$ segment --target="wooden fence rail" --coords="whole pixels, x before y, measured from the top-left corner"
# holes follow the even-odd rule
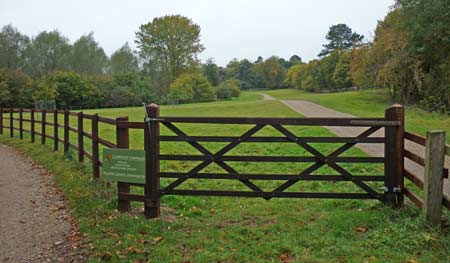
[[[10,137],[14,137],[14,131],[19,130],[19,139],[23,139],[23,133],[30,133],[30,139],[33,144],[36,139],[36,135],[41,137],[41,143],[45,144],[48,139],[52,141],[54,151],[59,151],[59,144],[62,143],[64,153],[68,152],[70,147],[78,152],[78,161],[83,162],[85,156],[92,161],[92,177],[97,180],[100,176],[100,171],[101,163],[99,153],[99,144],[103,145],[107,147],[116,148],[116,144],[112,143],[106,139],[99,137],[99,122],[117,126],[117,120],[104,117],[99,117],[96,113],[95,115],[85,114],[82,112],[71,112],[67,110],[52,110],[30,109],[0,108],[0,134],[3,134],[5,129],[9,129]],[[84,131],[83,124],[84,120],[91,120],[91,133]],[[90,152],[84,149],[85,137],[91,141],[92,148]],[[77,143],[75,144],[70,142],[70,132],[77,133]],[[70,116],[77,117],[76,127],[70,126]],[[47,127],[53,127],[53,135],[48,134]],[[30,129],[24,129],[24,123],[29,123]],[[36,131],[36,124],[41,125],[40,132]],[[51,122],[47,121],[49,114],[53,115]],[[29,119],[24,118],[24,113],[29,113]],[[18,127],[13,126],[15,121],[19,122]],[[59,116],[62,116],[63,125],[59,121]],[[9,120],[9,126],[4,125],[6,120]],[[61,128],[63,132],[61,139],[59,131]],[[35,117],[38,113],[41,119]],[[9,117],[5,117],[4,114],[9,114]],[[19,114],[18,119],[14,114]]]
[[[19,131],[19,138],[23,139],[23,133],[29,133],[32,144],[36,141],[36,135],[41,137],[41,144],[52,141],[54,151],[59,151],[61,142],[65,154],[72,148],[77,152],[77,159],[82,163],[86,157],[92,162],[92,176],[94,180],[99,178],[102,164],[99,154],[99,146],[125,149],[129,148],[129,129],[144,129],[144,144],[146,164],[145,184],[117,182],[118,210],[122,212],[130,211],[130,201],[144,202],[145,215],[150,218],[158,217],[160,213],[160,198],[165,195],[189,195],[261,197],[267,200],[274,198],[303,198],[374,199],[397,206],[402,206],[404,194],[414,203],[424,209],[426,217],[433,222],[437,222],[436,198],[439,198],[440,181],[436,177],[436,165],[440,165],[439,158],[435,157],[438,151],[450,155],[450,146],[440,146],[442,138],[437,141],[433,139],[436,135],[431,135],[426,138],[404,130],[404,108],[400,105],[394,105],[386,110],[384,118],[299,118],[169,117],[159,116],[159,105],[151,104],[146,107],[147,119],[143,122],[129,122],[128,117],[108,118],[93,114],[63,110],[51,110],[0,108],[0,135],[9,129],[10,138],[14,136],[14,131]],[[294,143],[311,155],[309,156],[250,156],[226,154],[243,142],[260,143]],[[293,162],[312,163],[309,167],[297,174],[239,173],[226,162]],[[252,127],[240,136],[190,136],[177,127],[178,123],[247,125]],[[366,131],[355,137],[300,137],[289,131],[287,126],[330,126],[369,127]],[[351,182],[364,192],[361,193],[329,192],[285,192],[293,185],[302,181],[314,181]],[[177,187],[190,179],[214,179],[237,180],[247,187],[248,191],[181,189]],[[343,153],[359,143],[385,144],[385,157],[341,157]],[[352,174],[341,166],[340,163],[384,163],[384,174],[364,175]],[[160,142],[182,142],[187,143],[199,151],[202,155],[160,154]],[[198,162],[189,172],[160,171],[160,161],[173,161]],[[403,167],[404,157],[428,168],[428,179],[424,180]],[[115,143],[99,136],[99,124],[113,125],[117,131]],[[252,180],[269,180],[286,181],[273,191],[264,191],[254,184]],[[404,140],[409,140],[427,148],[427,155],[423,157],[404,149]],[[330,154],[323,155],[309,143],[326,143],[343,144]],[[405,177],[421,189],[428,189],[424,199],[403,184]],[[215,153],[210,152],[199,142],[221,142],[227,145]],[[265,136],[253,136],[267,125],[280,133],[283,137]],[[215,164],[224,169],[227,173],[210,173],[201,171],[210,164]],[[323,174],[319,175],[313,173],[323,166],[328,166],[340,175]],[[380,193],[366,182],[384,182],[384,191]],[[144,195],[130,194],[131,186],[144,187]],[[441,196],[437,206],[443,205],[450,209],[450,200],[445,196]],[[175,135],[160,135],[160,124],[172,131]],[[161,188],[160,178],[173,178],[172,182]],[[370,136],[381,128],[385,128],[385,136],[381,137]],[[441,166],[439,175],[448,175],[448,171]],[[84,148],[87,141],[91,141],[91,152]],[[85,121],[90,121],[90,132],[85,130]],[[75,141],[70,140],[70,133],[76,134]],[[53,133],[49,134],[47,127],[53,127]],[[24,129],[24,123],[29,123],[29,129]],[[36,130],[36,124],[41,125],[40,132]],[[70,126],[71,117],[76,125]]]
[[[415,193],[411,187],[404,186],[403,190],[406,196],[417,206],[422,209],[424,218],[432,225],[437,225],[441,223],[441,207],[445,207],[450,210],[450,197],[443,194],[444,192],[444,186],[443,179],[449,177],[449,170],[444,165],[445,155],[450,156],[448,150],[450,146],[445,144],[445,132],[441,130],[428,131],[426,137],[421,136],[410,132],[405,132],[404,136],[405,140],[413,142],[424,147],[425,153],[424,157],[418,155],[405,149],[405,157],[423,167],[425,172],[423,178],[407,169],[403,169],[403,176],[410,181],[421,190],[423,190],[423,199],[419,194]]]

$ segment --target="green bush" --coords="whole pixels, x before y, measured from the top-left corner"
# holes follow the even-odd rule
[[[240,84],[239,80],[235,79],[230,79],[225,81],[220,84],[216,91],[217,97],[219,99],[228,99],[235,98],[239,97],[240,93]]]
[[[204,77],[197,73],[189,73],[180,75],[171,85],[169,89],[168,100],[173,103],[203,102],[216,100],[215,92],[209,81]]]

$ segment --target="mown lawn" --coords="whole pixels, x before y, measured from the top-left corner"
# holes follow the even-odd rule
[[[396,102],[387,96],[383,90],[370,90],[323,94],[306,92],[293,89],[284,89],[282,90],[275,90],[265,91],[263,92],[279,99],[304,100],[310,101],[333,109],[339,111],[352,114],[361,117],[377,117],[384,116],[384,112],[386,108]],[[425,135],[427,130],[436,129],[444,129],[447,133],[447,143],[450,143],[450,116],[436,113],[430,113],[413,106],[407,106],[405,113],[405,124],[408,131],[414,132],[420,134]]]
[[[450,238],[447,229],[433,229],[424,225],[420,218],[420,211],[409,203],[402,209],[394,210],[376,201],[344,200],[277,199],[267,201],[261,199],[220,197],[195,197],[167,196],[162,198],[162,219],[148,220],[143,217],[140,203],[132,204],[135,211],[131,214],[120,214],[115,210],[117,201],[114,184],[101,181],[91,182],[89,162],[84,165],[76,162],[76,152],[63,156],[62,152],[52,153],[50,144],[44,146],[10,138],[5,134],[0,137],[0,142],[9,144],[30,155],[50,170],[67,197],[69,205],[80,222],[80,231],[86,235],[85,244],[91,255],[90,262],[110,261],[116,262],[291,262],[450,262]],[[242,100],[161,107],[161,116],[232,116],[301,117],[278,101],[261,101],[257,95],[246,93]],[[232,155],[245,155],[310,156],[307,152],[290,143],[268,144],[245,143],[228,154]],[[304,169],[305,164],[287,163],[280,164],[268,163],[228,163],[240,172],[283,173],[294,174]],[[205,125],[179,124],[188,135],[240,135],[251,126]],[[335,192],[362,192],[348,182],[329,183],[325,182],[301,182],[287,190]],[[240,182],[220,180],[190,180],[180,186],[185,189],[217,189],[246,190]],[[133,108],[90,110],[89,112],[111,117],[127,116],[136,121],[142,120],[145,114],[142,107]],[[356,175],[382,174],[381,165],[355,164],[340,164]],[[161,143],[161,153],[198,154],[191,146],[181,143]],[[327,130],[319,127],[288,127],[293,133],[306,136],[332,136]],[[195,164],[183,162],[164,162],[161,166],[162,171],[186,171]],[[131,131],[131,148],[143,149],[142,131]],[[100,135],[114,141],[114,127],[103,124],[100,128]],[[324,153],[329,153],[340,144],[311,144]],[[266,190],[272,189],[282,182],[264,182],[254,182]],[[255,135],[267,135],[282,136],[272,129],[266,128]],[[216,151],[225,144],[219,143],[202,144],[212,151]],[[353,149],[345,156],[365,156],[359,149]],[[328,168],[321,168],[316,174],[337,174]],[[220,172],[219,168],[213,165],[205,171]],[[380,183],[372,183],[373,188],[381,187]],[[168,130],[163,128],[161,134],[170,134]],[[90,144],[86,139],[85,146],[89,151]],[[89,121],[84,125],[89,131]],[[161,184],[166,185],[169,180],[164,180]],[[135,193],[143,189],[133,189]],[[70,140],[76,140],[73,134]]]

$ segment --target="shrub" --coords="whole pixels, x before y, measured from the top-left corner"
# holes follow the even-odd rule
[[[171,85],[169,89],[168,99],[173,103],[201,102],[210,101],[214,100],[216,98],[214,90],[209,82],[206,78],[201,75],[197,73],[187,73],[179,76]]]
[[[239,97],[240,93],[240,84],[239,80],[235,79],[230,79],[225,81],[220,84],[216,91],[217,97],[219,99],[228,99],[235,98]]]
[[[56,101],[57,108],[67,108],[71,109],[86,108],[95,108],[100,106],[101,99],[101,91],[95,86],[85,77],[75,72],[70,72],[56,71],[41,77],[35,91],[35,99],[52,99],[52,96]]]

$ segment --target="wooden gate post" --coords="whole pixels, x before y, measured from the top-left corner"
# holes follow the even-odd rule
[[[64,111],[64,154],[66,154],[69,150],[69,112],[66,108]]]
[[[46,138],[46,111],[44,108],[42,111],[41,128],[41,143],[44,144],[45,144]]]
[[[435,130],[431,131],[428,131],[426,137],[425,160],[424,188],[424,194],[422,211],[424,217],[427,222],[434,226],[441,224],[443,190],[443,175],[445,155],[445,131],[441,130]]]
[[[128,117],[119,117],[117,118],[116,119],[116,142],[117,148],[126,149],[130,148],[129,147],[129,129],[127,128],[119,127],[119,122],[122,121],[128,121]],[[118,202],[118,211],[121,212],[127,212],[131,210],[130,200],[122,199],[121,198],[120,193],[126,193],[126,194],[130,193],[130,185],[127,183],[121,182],[117,182]]]
[[[145,212],[145,216],[148,218],[157,218],[160,214],[160,179],[159,175],[160,169],[158,156],[160,152],[160,144],[159,139],[160,129],[159,122],[154,120],[154,119],[159,117],[160,109],[158,105],[154,104],[149,104],[146,108],[148,119],[144,120],[146,121],[147,127],[144,129],[145,133],[144,137],[146,162],[146,175],[144,192],[145,198],[144,204]]]
[[[14,130],[13,125],[13,112],[14,112],[13,108],[10,108],[10,136],[11,138],[14,137],[13,128]]]
[[[79,162],[83,162],[84,160],[84,144],[83,125],[83,112],[79,112],[77,116],[78,118],[78,160]]]
[[[58,135],[58,128],[59,130],[58,123],[58,111],[56,110],[54,110],[54,119],[53,123],[54,133],[54,151],[58,151],[59,142]]]
[[[403,169],[404,171],[404,107],[399,104],[394,104],[385,111],[385,119],[388,121],[396,121],[400,122],[400,126],[387,126],[385,129],[385,162],[384,166],[385,174],[385,179],[384,183],[385,191],[385,201],[387,204],[391,204],[395,207],[400,207],[403,203],[403,195],[402,190],[404,186]]]
[[[31,143],[34,143],[35,141],[35,111],[33,108],[30,113],[30,127],[31,139]]]
[[[98,114],[94,114],[92,119],[91,122],[92,142],[92,157],[93,179],[98,179],[100,174],[99,165],[99,155],[98,126]]]
[[[19,110],[19,138],[22,139],[23,139],[23,110],[21,107]]]

